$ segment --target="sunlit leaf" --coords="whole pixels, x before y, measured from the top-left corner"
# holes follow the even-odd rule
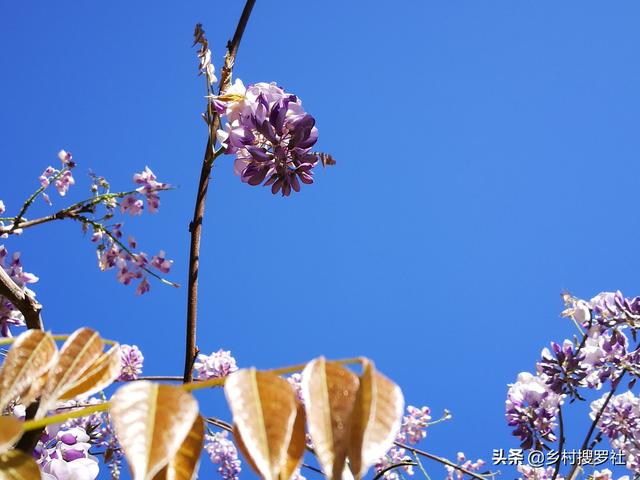
[[[16,418],[11,416],[0,416],[0,453],[6,451],[14,445],[20,437],[22,433],[22,422]]]
[[[108,351],[102,354],[87,371],[82,374],[75,382],[65,387],[63,392],[59,396],[59,400],[69,400],[81,396],[86,397],[105,389],[119,377],[121,371],[120,350],[119,345],[115,345]]]
[[[112,398],[110,413],[115,431],[132,470],[134,480],[143,480],[152,479],[177,453],[192,427],[198,415],[198,404],[193,396],[180,387],[171,385],[161,385],[145,381],[138,381],[127,384],[119,389]]]
[[[383,375],[377,372],[373,363],[367,360],[364,364],[351,424],[351,439],[349,451],[349,465],[356,479],[362,478],[368,469],[389,450],[392,446],[401,424],[404,405],[403,395],[399,387]]]
[[[304,407],[298,402],[296,418],[294,422],[291,438],[279,475],[279,480],[289,480],[301,463],[306,448],[305,425],[305,418]],[[259,472],[254,460],[246,447],[243,439],[238,429],[237,425],[233,425],[233,432],[235,443],[238,449],[243,455],[246,461],[254,471]]]
[[[204,442],[204,421],[202,417],[198,415],[190,431],[180,447],[178,451],[168,464],[154,478],[154,480],[193,480],[196,476],[200,457]]]
[[[266,480],[278,480],[281,472],[287,461],[287,453],[292,437],[297,411],[297,402],[294,390],[287,381],[270,372],[259,372],[252,368],[239,370],[228,377],[225,386],[225,392],[241,442],[256,471]]]
[[[14,449],[0,454],[0,480],[31,480],[40,479],[40,472],[36,462],[32,456],[24,453],[24,452]]]
[[[301,463],[306,448],[305,427],[306,421],[304,407],[298,402],[297,407],[297,411],[290,442],[287,451],[285,462],[280,473],[280,480],[289,480]]]
[[[359,382],[357,375],[336,363],[327,362],[321,357],[310,362],[305,368],[302,374],[302,391],[305,404],[309,431],[314,447],[315,453],[324,473],[330,480],[340,480],[344,468],[350,440],[350,421],[356,398]]]
[[[0,412],[4,410],[9,403],[17,397],[22,395],[31,388],[35,380],[48,371],[56,360],[57,348],[51,334],[39,330],[31,329],[21,334],[14,342],[6,357],[0,372]]]
[[[104,343],[97,332],[88,328],[82,328],[75,331],[67,340],[62,347],[57,362],[50,373],[43,391],[38,416],[43,416],[47,411],[60,397],[63,392],[80,379],[83,375],[103,354]]]

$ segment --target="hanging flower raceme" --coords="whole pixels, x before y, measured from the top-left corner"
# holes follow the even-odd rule
[[[313,183],[313,169],[318,163],[317,154],[311,152],[311,147],[316,143],[318,136],[314,118],[304,111],[300,99],[272,83],[258,83],[245,88],[240,80],[236,80],[235,84],[222,95],[213,99],[213,103],[218,113],[226,115],[227,122],[223,129],[218,130],[217,136],[226,153],[236,155],[234,170],[244,183],[254,186],[262,184],[270,186],[273,194],[280,192],[287,197],[293,191],[300,191],[300,182],[307,184]]]
[[[0,268],[3,268],[16,285],[25,293],[31,297],[35,297],[35,293],[26,286],[29,284],[36,283],[39,279],[34,275],[23,270],[19,252],[15,252],[10,258],[8,252],[5,246],[0,244]],[[10,326],[25,326],[25,320],[23,314],[5,297],[0,295],[0,337],[11,337]]]
[[[508,425],[514,427],[513,435],[519,437],[521,441],[521,448],[526,449],[532,448],[541,449],[544,442],[552,442],[557,439],[553,431],[556,426],[556,419],[561,401],[561,396],[550,389],[544,374],[535,376],[527,372],[523,372],[518,375],[516,383],[510,385],[506,402],[506,417]]]

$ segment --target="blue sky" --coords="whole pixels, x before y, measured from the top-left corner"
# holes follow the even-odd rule
[[[202,249],[199,346],[204,352],[230,348],[241,366],[274,367],[303,362],[321,354],[331,358],[367,355],[403,388],[408,403],[453,411],[454,421],[434,427],[423,448],[450,457],[458,451],[489,460],[493,449],[517,446],[503,420],[505,389],[521,370],[531,370],[543,346],[572,334],[571,325],[559,317],[562,289],[587,298],[603,290],[621,289],[628,296],[639,294],[637,247],[640,236],[637,189],[640,176],[638,128],[640,65],[637,61],[639,5],[635,2],[432,1],[358,2],[257,2],[234,71],[244,82],[275,81],[299,95],[320,129],[319,149],[333,153],[339,165],[316,174],[316,184],[289,198],[273,197],[267,189],[247,186],[233,176],[231,159],[222,157],[215,167],[208,201]],[[148,253],[163,248],[175,262],[171,278],[185,284],[188,253],[188,231],[206,133],[202,119],[203,91],[191,38],[195,22],[203,22],[218,64],[242,6],[241,2],[114,2],[0,2],[3,27],[0,31],[3,94],[0,115],[3,184],[0,196],[12,213],[36,187],[38,176],[62,147],[71,151],[79,164],[72,199],[84,198],[89,168],[108,178],[115,189],[129,189],[132,174],[149,165],[160,179],[180,187],[164,195],[159,215],[126,220],[125,228]],[[105,336],[141,346],[146,357],[146,374],[179,374],[182,370],[186,292],[154,283],[150,294],[141,299],[96,268],[94,250],[75,224],[47,225],[6,242],[8,249],[22,251],[25,265],[42,279],[37,286],[47,328],[64,333],[82,325],[96,326]],[[220,391],[199,396],[206,413],[228,417]],[[572,446],[577,448],[587,424],[576,422]],[[440,465],[429,465],[433,477],[445,476]],[[52,211],[41,202],[31,215]]]

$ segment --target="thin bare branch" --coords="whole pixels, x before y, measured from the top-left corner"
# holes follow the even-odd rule
[[[197,309],[198,297],[198,280],[200,257],[200,245],[204,213],[209,180],[215,157],[214,150],[216,141],[215,133],[220,124],[220,116],[214,113],[210,121],[208,137],[200,177],[193,217],[189,228],[191,236],[190,245],[187,309],[185,357],[183,381],[186,383],[192,380],[192,368],[196,353]],[[222,93],[230,84],[232,70],[240,43],[254,5],[256,0],[247,0],[240,18],[234,35],[227,47],[227,53],[221,73],[219,93]]]

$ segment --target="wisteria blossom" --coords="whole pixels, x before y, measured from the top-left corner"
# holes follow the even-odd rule
[[[547,383],[547,379],[542,375],[533,375],[528,372],[522,372],[517,376],[517,381],[509,386],[506,403],[506,416],[508,424],[514,428],[513,435],[520,438],[522,448],[527,449],[534,447],[541,447],[546,442],[552,442],[556,440],[555,431],[558,408],[561,402],[561,396],[553,391]]]
[[[609,439],[612,447],[624,453],[627,468],[640,474],[640,399],[630,391],[621,394],[613,396],[607,404],[597,425],[605,437]],[[594,420],[606,402],[607,394],[600,399],[591,403],[591,419]]]
[[[431,411],[429,407],[424,406],[420,408],[409,406],[406,409],[407,414],[403,416],[400,429],[395,439],[398,442],[412,444],[416,444],[426,437],[426,430],[431,420]],[[405,448],[394,445],[375,465],[375,469],[378,473],[390,466],[402,462],[407,462],[412,460]],[[399,469],[393,469],[385,472],[384,478],[388,480],[400,480],[400,470],[407,475],[413,475],[414,471],[412,465],[404,465]]]
[[[397,440],[404,443],[416,444],[426,437],[426,429],[432,417],[430,408],[425,406],[421,408],[419,408],[412,406],[407,406],[407,414],[403,418],[400,431],[397,437]]]
[[[142,353],[136,345],[128,345],[124,344],[120,346],[121,374],[120,372],[119,380],[126,381],[137,380],[142,372],[144,357]]]
[[[66,430],[60,430],[51,440],[47,441],[46,436],[41,441],[40,447],[36,449],[35,455],[42,472],[42,479],[47,480],[92,480],[98,477],[99,469],[98,459],[88,453],[91,447],[90,438],[84,429],[77,427]]]
[[[262,184],[270,186],[273,194],[280,192],[287,197],[293,191],[300,191],[300,182],[307,184],[313,183],[313,169],[317,163],[317,155],[311,152],[311,147],[316,143],[318,136],[314,118],[304,111],[300,99],[272,83],[259,83],[245,87],[239,79],[224,94],[214,100],[221,113],[226,114],[227,122],[223,129],[218,130],[217,136],[226,153],[236,155],[234,170],[244,183],[254,186]]]
[[[463,452],[458,452],[456,457],[458,466],[472,472],[478,472],[484,467],[485,463],[482,459],[477,459],[475,462],[467,458]],[[463,472],[460,470],[446,464],[445,468],[447,472],[446,480],[462,480],[464,476]]]
[[[53,182],[54,185],[60,196],[65,196],[71,186],[75,184],[75,180],[72,173],[72,169],[75,167],[75,163],[72,159],[71,153],[62,150],[57,154],[62,164],[62,169],[55,169],[54,167],[50,166],[45,169],[39,178],[39,180],[41,187],[46,188]],[[47,203],[51,203],[48,196],[44,193],[44,198]]]
[[[218,464],[218,472],[223,480],[237,480],[241,471],[241,463],[238,457],[238,453],[236,448],[232,441],[228,439],[228,432],[224,431],[222,432],[217,432],[211,435],[206,435],[205,440],[205,450],[214,464]]]
[[[200,380],[205,380],[215,378],[220,378],[225,377],[238,369],[235,358],[231,354],[231,352],[220,349],[216,352],[214,352],[210,355],[200,354],[199,353],[194,364],[194,378]]]
[[[0,245],[0,265],[19,288],[28,295],[35,298],[35,293],[26,286],[35,283],[40,279],[34,275],[24,271],[21,261],[19,251],[10,256],[8,251],[4,245]],[[24,315],[6,298],[0,295],[0,336],[5,337],[11,336],[10,326],[16,327],[25,325]]]
[[[553,466],[547,467],[532,467],[528,465],[518,465],[517,470],[521,475],[518,480],[552,480],[554,477],[555,469]],[[564,477],[558,475],[555,480],[564,480]]]

